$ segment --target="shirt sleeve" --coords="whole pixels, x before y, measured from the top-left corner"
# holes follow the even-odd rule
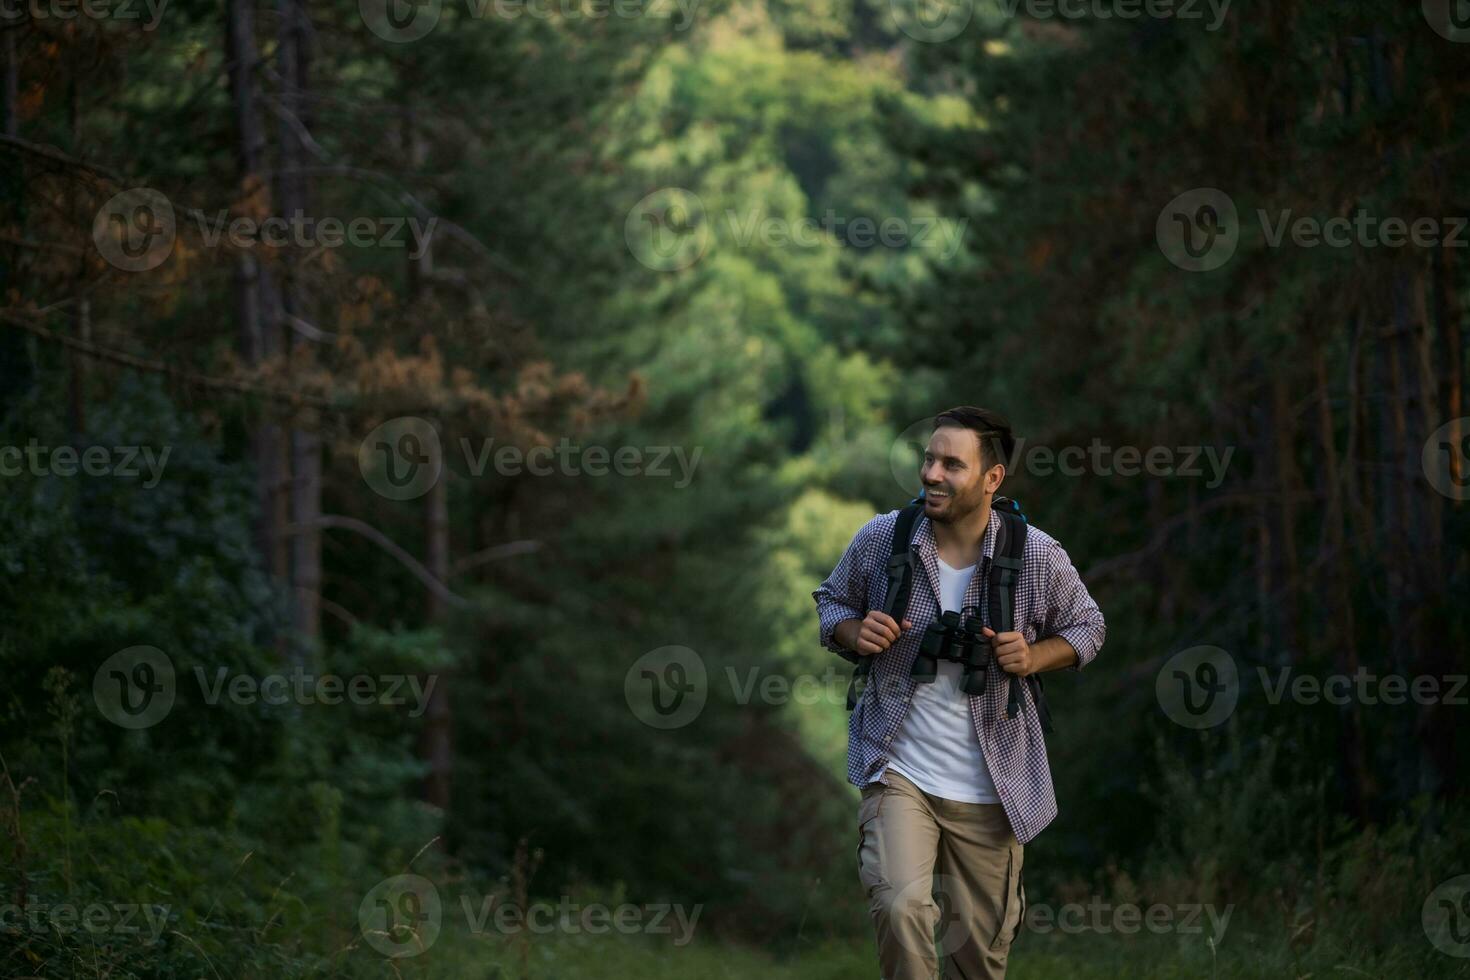
[[[1065,549],[1057,543],[1052,551],[1046,593],[1046,616],[1042,633],[1043,637],[1059,636],[1068,641],[1077,653],[1077,662],[1066,669],[1079,670],[1095,659],[1105,639],[1106,627],[1103,615],[1087,590]]]
[[[866,615],[868,571],[868,553],[873,536],[873,529],[879,518],[875,517],[856,534],[835,569],[812,594],[817,606],[820,642],[825,648],[840,654],[852,653],[836,642],[834,631],[838,624],[849,619],[861,619]]]

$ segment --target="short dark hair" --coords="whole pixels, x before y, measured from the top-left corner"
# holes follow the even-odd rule
[[[982,465],[986,470],[999,463],[1008,465],[1014,451],[1015,442],[1010,423],[1004,416],[992,410],[971,406],[958,406],[935,415],[934,429],[944,425],[955,425],[975,431],[979,439]]]

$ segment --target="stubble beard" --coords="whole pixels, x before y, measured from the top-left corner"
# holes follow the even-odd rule
[[[934,523],[949,525],[957,524],[978,510],[983,505],[983,495],[978,492],[961,496],[953,493],[949,498],[949,505],[943,512],[929,516]]]

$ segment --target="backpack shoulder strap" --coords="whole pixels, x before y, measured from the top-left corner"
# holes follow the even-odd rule
[[[915,557],[911,547],[912,539],[922,505],[910,504],[899,511],[891,541],[890,555],[887,566],[888,582],[882,611],[899,622],[907,609],[912,583]]]
[[[911,549],[912,538],[923,504],[911,503],[898,512],[891,541],[887,571],[888,579],[882,611],[901,623],[908,606],[912,584],[915,557]],[[853,655],[858,658],[849,685],[846,706],[849,711],[854,709],[859,696],[858,681],[866,679],[871,672],[875,656]]]
[[[990,621],[996,633],[1015,631],[1015,607],[1020,576],[1024,568],[1024,557],[1028,523],[1018,504],[1009,498],[995,497],[992,506],[1002,519],[990,566],[987,592]],[[1045,733],[1052,734],[1054,730],[1039,675],[1033,674],[1024,679],[1038,713],[1038,719]],[[1007,718],[1015,718],[1021,707],[1021,677],[1010,675]]]
[[[994,508],[1001,518],[998,535],[989,569],[989,600],[991,627],[998,632],[1008,632],[1014,629],[1014,611],[1016,591],[1024,564],[1024,551],[1028,525],[1018,511],[999,505]],[[996,498],[998,505],[1002,501],[1015,505],[1004,498]]]

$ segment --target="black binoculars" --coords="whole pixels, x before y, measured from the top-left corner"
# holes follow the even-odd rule
[[[982,635],[983,624],[975,606],[968,606],[961,610],[943,612],[938,621],[929,624],[921,640],[919,651],[911,670],[911,675],[918,683],[931,683],[935,678],[939,660],[958,662],[964,667],[962,689],[968,694],[983,695],[985,690],[985,673],[993,655],[989,641]]]

